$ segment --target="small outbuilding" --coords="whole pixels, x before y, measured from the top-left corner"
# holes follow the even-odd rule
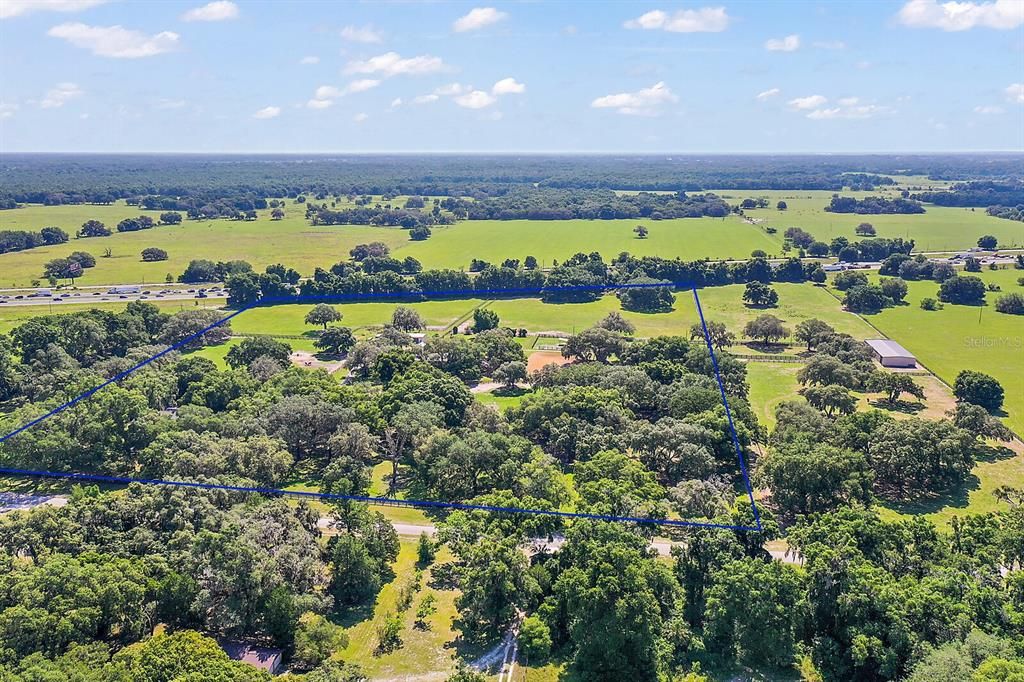
[[[283,653],[281,649],[256,646],[246,643],[226,640],[218,642],[230,659],[246,663],[260,669],[268,672],[272,675],[276,675],[282,672],[282,661]]]
[[[898,343],[894,341],[885,339],[871,339],[864,341],[872,350],[882,366],[896,368],[913,368],[917,366],[916,359],[913,355]]]

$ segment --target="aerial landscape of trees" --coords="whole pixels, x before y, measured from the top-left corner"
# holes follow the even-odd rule
[[[528,245],[497,258],[467,249],[464,268],[439,269],[383,236],[354,237],[313,270],[239,253],[204,259],[173,248],[176,279],[187,286],[224,282],[228,308],[202,308],[199,301],[121,302],[115,308],[15,311],[0,332],[0,435],[33,424],[0,444],[0,467],[107,477],[102,484],[5,476],[2,494],[59,493],[65,503],[0,512],[0,679],[167,682],[272,679],[270,674],[228,656],[230,642],[279,650],[290,680],[328,682],[402,678],[383,669],[397,659],[438,681],[479,682],[488,676],[468,664],[514,640],[526,679],[551,671],[565,680],[691,682],[732,679],[1009,682],[1024,674],[1024,491],[1012,480],[976,483],[983,468],[1011,471],[1015,390],[1000,368],[978,361],[953,371],[947,388],[927,372],[882,368],[856,331],[900,313],[933,319],[993,299],[999,325],[1016,323],[1024,303],[1006,278],[913,254],[915,243],[849,217],[840,232],[791,226],[802,207],[758,192],[776,186],[834,191],[891,187],[896,162],[872,157],[769,159],[763,169],[715,156],[700,174],[689,159],[520,159],[387,160],[369,156],[341,166],[323,158],[256,171],[244,160],[216,167],[206,158],[137,159],[147,182],[98,157],[75,162],[58,188],[48,159],[10,169],[9,200],[52,204],[130,202],[133,217],[86,221],[72,240],[68,226],[0,233],[1,243],[57,246],[40,275],[74,281],[105,260],[75,246],[183,227],[210,217],[250,221],[257,210],[276,220],[394,227],[436,240],[452,220],[627,219],[617,229],[640,251],[675,228],[659,219],[778,215],[783,256],[716,261],[567,249],[557,262],[539,262]],[[897,165],[986,180],[1008,168],[963,156],[936,163],[906,157]],[[836,213],[918,213],[917,196],[832,202]],[[217,322],[247,306],[261,304],[273,330]],[[130,260],[168,261],[167,250],[136,241]],[[693,314],[689,287],[728,287],[707,293],[706,319]],[[544,310],[536,329],[519,319],[528,305]],[[923,294],[946,311],[925,314],[916,304]],[[808,254],[838,259],[830,276]],[[880,274],[849,263],[881,262]],[[122,479],[186,483],[168,487]],[[460,300],[457,314],[435,312]]]

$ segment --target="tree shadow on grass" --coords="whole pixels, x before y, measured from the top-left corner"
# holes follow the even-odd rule
[[[882,399],[869,399],[868,404],[873,408],[891,412],[898,412],[904,414],[914,415],[926,409],[925,403],[898,400],[894,404]]]
[[[514,398],[522,396],[532,392],[532,388],[525,388],[517,386],[513,387],[507,387],[503,386],[491,391],[492,395],[505,398]]]
[[[1012,459],[1018,454],[1005,445],[992,445],[984,444],[979,446],[975,454],[976,461],[981,462],[990,463]]]
[[[329,619],[333,624],[348,628],[352,627],[367,620],[371,620],[374,616],[376,602],[376,598],[373,602],[349,607],[342,607],[343,610],[334,612],[330,614]]]
[[[980,488],[980,479],[972,473],[967,476],[964,482],[939,493],[916,499],[903,501],[893,498],[882,497],[887,507],[901,514],[916,515],[935,513],[945,508],[950,507],[961,509],[967,508],[969,504],[969,493]]]
[[[770,343],[766,344],[761,342],[750,341],[752,342],[744,342],[742,345],[748,349],[756,353],[777,355],[782,354],[788,349],[788,345]]]

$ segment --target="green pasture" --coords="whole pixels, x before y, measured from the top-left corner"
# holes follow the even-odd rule
[[[872,223],[879,237],[915,239],[915,251],[964,250],[977,245],[978,238],[987,234],[996,236],[1001,248],[1024,248],[1024,223],[987,216],[983,208],[973,209],[925,205],[926,213],[902,215],[864,215],[831,213],[824,211],[834,193],[827,191],[778,191],[752,190],[748,192],[729,190],[721,193],[731,203],[737,203],[744,198],[767,197],[770,203],[769,208],[744,211],[750,218],[762,221],[758,227],[776,227],[779,238],[789,226],[801,227],[819,240],[829,242],[835,237],[844,236],[853,241],[861,238],[855,234],[855,228],[862,222]],[[843,192],[842,196],[878,196],[880,192]],[[786,201],[788,209],[779,212],[775,207],[779,200]]]
[[[753,250],[760,249],[769,254],[781,254],[781,234],[776,238],[734,216],[723,218],[692,218],[655,221],[647,220],[569,220],[547,221],[521,220],[504,221],[494,220],[466,221],[447,227],[435,227],[429,240],[404,243],[399,252],[401,256],[412,255],[428,267],[465,268],[475,258],[498,264],[508,258],[524,259],[528,254],[536,257],[542,266],[550,266],[554,260],[562,261],[578,252],[599,252],[607,259],[625,251],[638,256],[680,257],[686,260],[748,258]],[[649,228],[649,237],[639,240],[632,231],[639,223]]]
[[[1001,292],[988,292],[985,306],[966,306],[945,304],[942,310],[926,311],[920,308],[920,300],[926,297],[936,298],[939,284],[929,281],[908,282],[907,305],[887,309],[878,314],[864,317],[873,325],[908,349],[929,369],[951,386],[960,371],[966,369],[981,371],[996,377],[1005,389],[1006,424],[1019,434],[1024,434],[1024,317],[998,313],[993,306],[1000,295],[1014,291],[1024,293],[1024,289],[1016,283],[1024,272],[1013,268],[993,271],[987,270],[975,274],[987,282],[999,284]]]
[[[4,304],[0,305],[0,333],[6,333],[15,327],[32,318],[51,314],[73,313],[91,309],[108,310],[116,313],[124,310],[129,301],[117,302],[79,303],[48,303],[42,302],[38,305],[14,305]],[[200,299],[167,301],[163,300],[146,300],[159,307],[162,312],[171,313],[198,307],[207,307],[214,308],[223,305],[223,300]]]
[[[361,226],[336,226],[314,227],[306,222],[303,205],[289,203],[285,205],[286,217],[278,221],[270,220],[269,210],[260,211],[258,219],[252,222],[228,220],[183,221],[179,226],[162,226],[131,233],[114,233],[108,237],[76,239],[73,235],[87,219],[98,219],[113,231],[121,219],[145,214],[157,219],[160,211],[143,211],[120,202],[109,206],[30,206],[0,212],[0,229],[36,230],[51,225],[61,227],[73,237],[68,243],[0,255],[0,287],[28,286],[33,279],[41,279],[46,261],[69,255],[72,251],[85,251],[97,258],[96,267],[87,270],[76,282],[83,285],[127,283],[163,283],[169,272],[175,279],[192,259],[206,259],[214,261],[246,260],[259,270],[276,262],[295,268],[305,275],[311,275],[316,267],[326,267],[349,258],[349,250],[358,243],[381,241],[394,248],[410,241],[404,229]],[[149,263],[141,262],[141,251],[148,247],[158,247],[168,251],[168,261]],[[113,252],[110,258],[101,257],[107,247]]]
[[[800,387],[795,376],[803,364],[788,361],[784,363],[751,361],[746,363],[750,405],[756,414],[760,423],[764,425],[770,430],[775,428],[775,409],[779,403],[794,400],[802,402],[802,398],[797,392]]]
[[[482,299],[459,299],[455,300],[434,300],[404,303],[385,302],[359,303],[342,303],[330,304],[344,315],[339,324],[355,329],[388,323],[396,306],[401,305],[417,310],[430,327],[449,326],[458,320],[470,315],[473,309],[482,303]],[[304,317],[314,306],[310,304],[287,304],[289,305],[261,306],[248,310],[232,320],[232,331],[237,334],[310,335],[322,327],[305,325]]]

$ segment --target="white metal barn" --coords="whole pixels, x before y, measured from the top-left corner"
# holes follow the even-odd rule
[[[874,339],[864,341],[874,352],[881,365],[886,367],[901,368],[912,368],[917,366],[916,358],[908,351],[898,343],[892,340]]]

